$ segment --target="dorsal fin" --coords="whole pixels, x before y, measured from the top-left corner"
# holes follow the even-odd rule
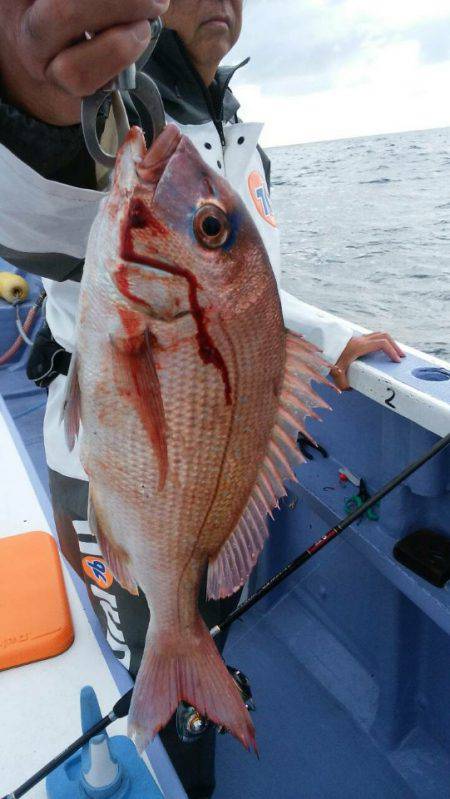
[[[279,499],[286,494],[284,485],[287,480],[297,480],[293,468],[306,461],[296,444],[299,430],[314,442],[303,426],[307,416],[318,417],[313,408],[331,408],[310,386],[312,379],[330,387],[329,381],[321,374],[320,369],[327,365],[320,356],[317,348],[296,334],[287,330],[285,372],[282,388],[279,398],[279,405],[266,454],[252,491],[238,524],[218,553],[209,563],[207,590],[209,599],[223,598],[238,590],[246,581],[256,562],[268,536],[267,523],[267,513],[271,516],[273,508],[277,507]]]

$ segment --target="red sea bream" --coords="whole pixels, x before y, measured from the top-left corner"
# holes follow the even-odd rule
[[[206,571],[209,597],[225,597],[244,585],[267,538],[267,517],[285,492],[284,481],[295,478],[291,466],[302,461],[295,440],[312,408],[326,406],[309,385],[312,379],[320,380],[321,361],[314,347],[285,329],[277,287],[263,243],[244,204],[226,182],[206,166],[190,141],[169,125],[147,153],[141,131],[132,128],[118,158],[112,191],[104,200],[91,233],[82,283],[76,350],[71,370],[65,415],[68,442],[72,445],[81,419],[81,460],[90,480],[89,522],[115,578],[131,592],[144,591],[151,615],[142,663],[138,674],[130,714],[130,732],[141,749],[170,718],[180,700],[185,700],[213,721],[229,729],[247,747],[254,745],[254,725],[198,611],[197,598]]]

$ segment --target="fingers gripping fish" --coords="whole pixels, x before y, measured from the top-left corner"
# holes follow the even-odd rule
[[[248,748],[255,744],[253,723],[197,609],[200,580],[208,568],[208,594],[212,599],[228,596],[245,583],[267,538],[267,517],[285,493],[284,481],[295,478],[292,466],[304,460],[296,445],[297,434],[316,407],[328,407],[309,386],[312,379],[325,382],[318,371],[322,363],[314,347],[285,329],[277,288],[265,248],[245,206],[229,185],[206,166],[192,144],[172,126],[168,126],[147,153],[141,131],[133,128],[119,154],[112,191],[104,201],[91,232],[82,284],[77,336],[78,350],[72,361],[65,412],[66,434],[72,447],[82,418],[81,460],[90,480],[90,524],[115,578],[131,592],[143,589],[151,612],[143,660],[138,673],[129,720],[130,732],[140,749],[166,724],[181,699],[196,707],[201,714],[230,730]]]

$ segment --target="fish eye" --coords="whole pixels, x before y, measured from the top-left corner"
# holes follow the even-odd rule
[[[215,205],[210,204],[202,206],[196,213],[194,219],[194,230],[196,237],[200,244],[209,249],[215,249],[224,245],[229,238],[231,230],[230,223],[226,214],[222,209]]]

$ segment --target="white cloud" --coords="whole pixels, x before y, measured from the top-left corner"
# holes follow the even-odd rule
[[[238,52],[239,57],[249,50],[253,58],[252,67],[239,73],[234,83],[236,94],[242,103],[242,118],[260,120],[266,123],[263,141],[266,145],[282,144],[446,126],[450,125],[450,108],[446,100],[450,78],[450,40],[448,52],[441,53],[443,25],[450,25],[450,6],[448,0],[375,0],[305,0],[301,3],[286,0],[279,18],[280,0],[249,0],[246,10],[246,24]]]
[[[365,21],[389,29],[396,28],[402,30],[409,25],[434,19],[449,19],[449,7],[448,0],[345,0],[342,4],[342,12],[351,20],[355,22]]]

